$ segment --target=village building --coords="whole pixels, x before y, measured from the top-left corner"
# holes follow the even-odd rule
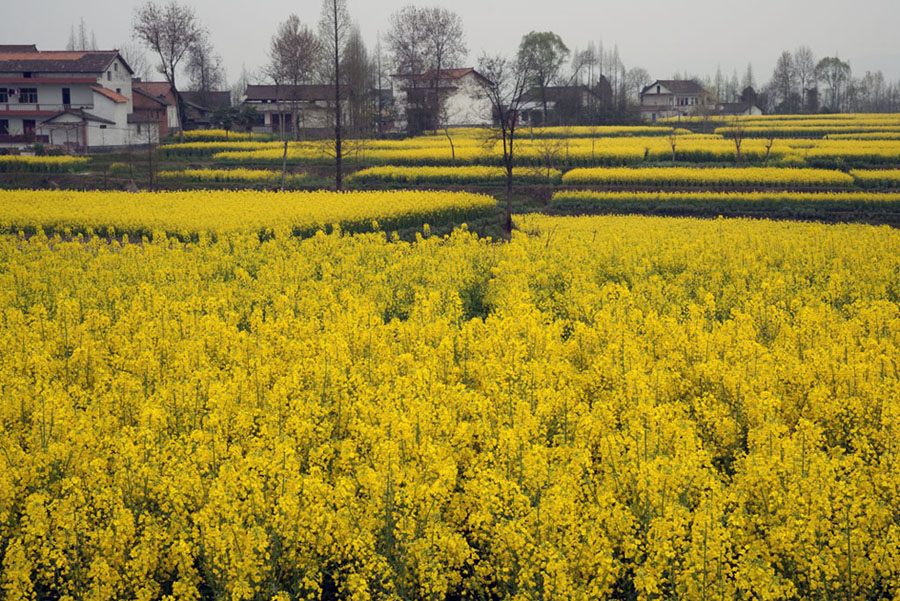
[[[736,102],[734,103],[720,103],[719,106],[718,114],[722,116],[757,116],[765,114],[755,103],[741,102]]]
[[[139,78],[134,78],[133,84],[135,107],[136,112],[140,111],[151,110],[143,100],[139,100],[138,96],[145,98],[149,97],[165,105],[165,119],[160,121],[160,139],[179,130],[179,121],[176,101],[171,85],[167,82],[149,82],[143,81]]]
[[[594,89],[584,85],[572,86],[548,86],[543,89],[536,87],[529,90],[519,98],[519,118],[521,126],[530,127],[561,125],[574,125],[589,122],[602,107],[610,105],[612,95],[612,88],[606,77],[602,77]],[[544,104],[546,100],[546,122],[544,118]]]
[[[644,120],[654,122],[661,119],[684,117],[713,112],[716,107],[711,94],[696,82],[688,80],[658,80],[641,90],[640,96],[641,106],[641,115]]]
[[[83,149],[124,146],[135,143],[137,126],[127,121],[133,110],[131,82],[133,71],[117,51],[40,51],[33,45],[0,45],[0,145],[21,146],[37,142]]]
[[[492,104],[483,91],[487,80],[472,67],[442,70],[439,78],[434,71],[418,74],[393,74],[396,121],[395,128],[412,134],[445,127],[473,127],[490,126],[492,121]]]
[[[280,134],[283,130],[288,137],[302,137],[323,135],[333,127],[332,120],[335,92],[332,85],[303,84],[301,85],[247,85],[242,104],[254,107],[261,116],[261,121],[252,129],[256,132]],[[347,112],[347,93],[342,86],[342,109]]]
[[[185,130],[208,129],[216,127],[213,121],[213,115],[217,109],[231,107],[231,91],[211,91],[207,92],[197,91],[180,92],[185,108]]]

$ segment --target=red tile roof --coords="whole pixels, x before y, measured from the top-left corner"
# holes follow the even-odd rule
[[[112,90],[99,86],[91,86],[91,90],[100,94],[117,103],[128,103],[128,98]]]

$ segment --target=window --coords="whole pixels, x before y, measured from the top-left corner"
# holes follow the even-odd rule
[[[0,135],[8,135],[9,131],[9,121],[4,119],[0,121]]]
[[[7,103],[9,102],[8,97],[8,92],[6,88],[2,88],[1,90],[0,88],[0,103]]]
[[[121,88],[116,88],[116,90],[115,90],[117,94],[121,94]]]
[[[32,78],[32,72],[23,72],[23,78]]]
[[[118,72],[118,63],[114,63],[114,71],[117,72]]]
[[[38,101],[37,92],[37,88],[21,88],[19,91],[19,104],[36,104]]]
[[[107,81],[111,81],[112,77],[112,72],[107,72]]]

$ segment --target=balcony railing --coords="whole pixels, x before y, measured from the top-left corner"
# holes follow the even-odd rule
[[[0,114],[7,112],[33,112],[37,113],[42,112],[60,112],[67,109],[93,109],[95,105],[91,104],[74,103],[68,104],[56,103],[58,104],[48,103],[0,103]]]
[[[4,134],[0,134],[0,144],[32,144],[38,142],[48,144],[50,139],[48,135],[40,135],[30,134],[26,135],[22,134],[18,135]]]

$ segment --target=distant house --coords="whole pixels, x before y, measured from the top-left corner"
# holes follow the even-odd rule
[[[166,123],[165,132],[161,134],[164,136],[177,131],[180,127],[177,108],[175,97],[171,85],[167,82],[145,82],[137,78],[133,80],[133,89],[140,90],[142,96],[149,96],[165,103],[166,107]]]
[[[172,107],[165,96],[155,96],[141,88],[139,82],[135,81],[133,85],[133,113],[128,116],[128,122],[136,127],[139,139],[152,143],[158,143],[161,139],[169,134],[169,113]]]
[[[539,88],[532,88],[520,97],[520,123],[524,126],[544,126],[544,99],[547,101],[547,125],[573,125],[588,119],[590,113],[595,113],[602,106],[606,105],[611,101],[612,89],[608,80],[603,76],[594,90],[585,85],[576,86],[547,86],[543,91]]]
[[[720,103],[719,106],[718,114],[724,116],[754,116],[763,115],[763,111],[756,104],[743,102],[738,102],[734,103]]]
[[[137,128],[127,120],[133,109],[131,84],[133,71],[117,51],[39,51],[35,45],[0,45],[0,145],[18,146],[40,142],[83,149],[124,146],[135,143]]]
[[[398,129],[414,133],[445,126],[450,127],[466,127],[490,125],[492,120],[492,105],[483,93],[484,84],[488,81],[472,67],[441,70],[439,79],[433,71],[420,74],[393,74],[396,119],[395,125]],[[435,116],[434,109],[437,100],[443,105],[442,115]]]
[[[180,92],[185,108],[185,130],[200,129],[208,129],[214,127],[212,116],[216,109],[231,106],[231,91],[212,91],[208,92],[192,91]]]
[[[285,132],[293,132],[297,135],[321,135],[329,129],[332,118],[332,108],[334,104],[335,90],[332,85],[248,85],[244,94],[243,105],[255,107],[262,118],[262,122],[253,131],[280,133],[283,127]],[[342,108],[346,109],[346,100],[342,100]],[[348,97],[343,93],[342,98]]]
[[[642,118],[652,122],[662,119],[683,116],[691,116],[699,113],[712,111],[716,108],[711,94],[696,82],[688,80],[658,80],[642,90],[640,94]]]

